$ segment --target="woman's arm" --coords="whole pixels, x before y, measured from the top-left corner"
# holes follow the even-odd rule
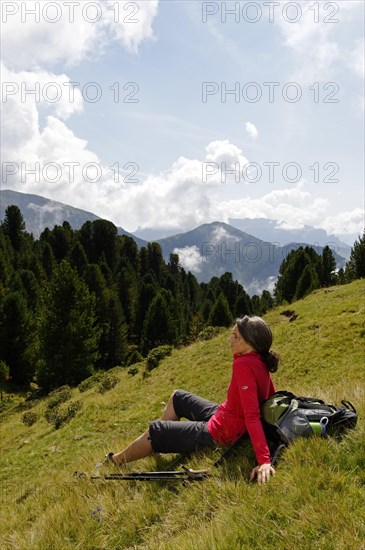
[[[239,396],[241,405],[245,420],[246,428],[252,442],[258,466],[252,470],[251,480],[257,475],[258,483],[265,483],[269,478],[271,473],[276,473],[271,464],[270,452],[267,443],[261,420],[261,415],[258,396],[258,380],[254,367],[250,369],[250,365],[241,365],[233,367],[233,375]]]

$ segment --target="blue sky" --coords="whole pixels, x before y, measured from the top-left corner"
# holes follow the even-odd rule
[[[139,227],[156,227],[178,231],[193,228],[201,223],[242,217],[267,217],[286,227],[317,226],[351,241],[364,225],[363,42],[364,3],[360,1],[316,2],[213,2],[158,0],[119,2],[119,17],[111,8],[117,4],[109,0],[81,1],[75,8],[75,20],[72,24],[66,3],[42,1],[38,21],[26,11],[35,6],[34,2],[2,2],[3,97],[2,188],[38,194],[96,213],[133,232]],[[21,90],[39,86],[39,102],[33,93],[21,97]],[[63,94],[59,101],[51,102],[54,81]],[[69,82],[76,82],[74,102],[69,102]],[[97,89],[103,93],[98,102],[87,101],[86,93],[91,98]],[[25,170],[38,169],[40,180]],[[75,172],[71,178],[69,163],[75,163]],[[97,23],[90,22],[96,13],[101,17]],[[223,174],[228,169],[237,171],[235,175]],[[237,95],[224,93],[224,89],[237,91]],[[114,101],[117,87],[120,93],[119,101]],[[89,4],[86,18],[81,9]],[[224,12],[236,8],[235,16]],[[59,22],[49,22],[59,14]],[[136,22],[123,22],[128,17]]]

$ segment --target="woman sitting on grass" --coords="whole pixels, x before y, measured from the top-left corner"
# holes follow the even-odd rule
[[[229,341],[234,358],[231,381],[228,389],[226,401],[220,405],[183,390],[174,390],[160,420],[151,422],[149,428],[126,448],[116,454],[110,453],[106,456],[113,464],[122,465],[146,457],[153,453],[181,453],[199,450],[205,447],[213,447],[231,445],[247,431],[251,439],[258,465],[252,470],[251,481],[257,475],[258,484],[267,482],[271,474],[275,476],[275,471],[270,462],[270,454],[260,417],[260,405],[276,391],[269,373],[277,370],[279,355],[270,349],[272,342],[272,333],[265,321],[259,317],[246,316],[236,320]],[[182,417],[187,418],[189,422],[179,422]]]

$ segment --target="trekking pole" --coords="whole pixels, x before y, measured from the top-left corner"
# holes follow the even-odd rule
[[[182,466],[183,470],[175,471],[160,471],[138,472],[130,472],[125,474],[115,473],[100,475],[91,475],[89,479],[96,480],[113,480],[117,481],[124,480],[151,481],[169,481],[173,480],[192,481],[201,481],[212,475],[206,470],[193,470]],[[88,477],[84,472],[79,472],[75,471],[74,477],[84,479]]]

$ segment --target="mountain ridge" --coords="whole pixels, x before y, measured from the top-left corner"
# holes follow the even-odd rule
[[[20,208],[25,222],[26,230],[36,238],[38,238],[43,230],[47,227],[51,229],[56,225],[61,224],[65,221],[68,221],[73,229],[77,230],[87,221],[94,221],[102,218],[88,211],[74,207],[73,206],[46,198],[39,195],[23,193],[17,191],[7,190],[0,190],[0,220],[4,218],[5,210],[10,204],[14,204]],[[128,232],[121,227],[117,227],[118,234],[132,237],[140,247],[148,243],[143,240]]]
[[[260,294],[264,289],[272,292],[279,273],[280,265],[290,251],[303,246],[308,246],[308,243],[290,243],[284,246],[278,246],[274,243],[265,241],[222,222],[213,222],[209,224],[203,224],[193,230],[157,240],[161,247],[164,256],[167,260],[172,252],[179,255],[180,264],[187,270],[191,270],[200,282],[208,282],[212,276],[220,276],[227,271],[232,273],[233,278],[241,284],[249,295]],[[345,266],[346,260],[335,252],[333,252],[338,268]],[[318,254],[322,254],[323,248],[318,245],[315,249]]]
[[[305,242],[290,242],[282,246],[278,242],[262,239],[224,222],[217,221],[203,224],[193,229],[153,241],[160,244],[165,260],[168,261],[171,253],[178,253],[181,267],[195,275],[200,282],[207,282],[214,276],[220,276],[227,271],[231,272],[234,279],[241,283],[250,295],[259,294],[265,289],[272,291],[279,272],[280,265],[289,252],[301,246],[313,246]],[[16,204],[20,209],[24,218],[27,231],[38,237],[46,226],[50,227],[68,221],[73,229],[78,229],[87,221],[101,219],[93,213],[36,195],[26,194],[4,189],[0,194],[0,219],[4,217],[5,209],[10,204]],[[119,227],[118,234],[128,236],[134,239],[139,247],[147,246],[147,242]],[[344,267],[346,259],[334,250],[337,267]],[[323,247],[314,245],[317,254],[322,254]]]

